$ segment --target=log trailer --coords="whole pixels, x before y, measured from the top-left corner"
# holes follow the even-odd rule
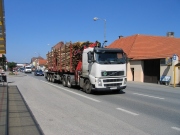
[[[47,55],[47,66],[48,70],[45,74],[45,78],[50,82],[54,82],[59,81],[61,82],[63,86],[67,87],[78,86],[82,88],[84,92],[88,93],[88,94],[94,91],[114,91],[118,92],[126,88],[127,77],[126,76],[126,55],[122,49],[114,48],[105,48],[101,47],[101,43],[97,42],[93,42],[95,43],[89,42],[64,43],[62,41],[58,48],[54,46],[51,51]]]

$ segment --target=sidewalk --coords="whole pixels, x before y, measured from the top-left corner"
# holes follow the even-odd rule
[[[4,85],[0,85],[0,131],[1,135],[7,135],[5,134],[12,135],[21,135],[19,134],[26,135],[43,135],[43,133],[40,127],[34,117],[31,111],[26,103],[17,86],[15,85],[7,85],[11,82],[12,84],[16,77],[20,77],[27,76],[23,73],[20,73],[16,75],[9,75],[9,72],[4,73],[7,75],[7,81],[8,83],[4,83]]]
[[[157,86],[168,87],[173,88],[173,84],[168,85],[155,83],[139,82],[133,81],[128,81],[127,84],[129,83],[130,84],[134,84],[147,85]],[[180,84],[179,86],[177,83],[175,88],[180,88]]]
[[[1,135],[5,135],[6,134],[7,124],[7,86],[4,86],[0,85],[0,131]]]

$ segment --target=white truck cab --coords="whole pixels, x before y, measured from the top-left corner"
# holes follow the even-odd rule
[[[96,48],[88,48],[83,51],[82,69],[82,73],[80,81],[80,86],[85,88],[86,92],[90,94],[91,90],[100,91],[112,90],[113,91],[121,91],[121,90],[126,88],[127,77],[126,76],[126,56],[122,49],[99,48],[95,47]]]

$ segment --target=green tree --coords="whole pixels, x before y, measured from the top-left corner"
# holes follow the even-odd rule
[[[12,62],[8,62],[7,64],[9,69],[11,70],[9,71],[13,71],[13,68],[15,68],[17,64],[18,63]]]
[[[3,53],[2,57],[0,57],[0,65],[5,71],[6,67],[5,69],[6,61],[6,57]]]

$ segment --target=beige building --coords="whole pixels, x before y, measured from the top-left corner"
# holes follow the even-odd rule
[[[180,49],[180,38],[175,38],[173,32],[169,32],[171,33],[167,33],[167,36],[157,36],[139,35],[139,34],[131,36],[125,37],[120,36],[119,39],[115,40],[113,43],[108,46],[108,48],[122,48],[125,52],[126,53],[128,58],[127,63],[127,77],[128,81],[135,81],[142,82],[157,83],[161,82],[165,83],[169,83],[173,84],[174,82],[174,76],[176,84],[179,84],[180,80],[180,70],[177,66],[174,73],[174,66],[179,63]]]
[[[38,57],[33,57],[31,60],[31,66],[32,64],[33,68],[38,69],[40,69],[44,71],[46,67],[47,62],[48,61],[40,56]]]

